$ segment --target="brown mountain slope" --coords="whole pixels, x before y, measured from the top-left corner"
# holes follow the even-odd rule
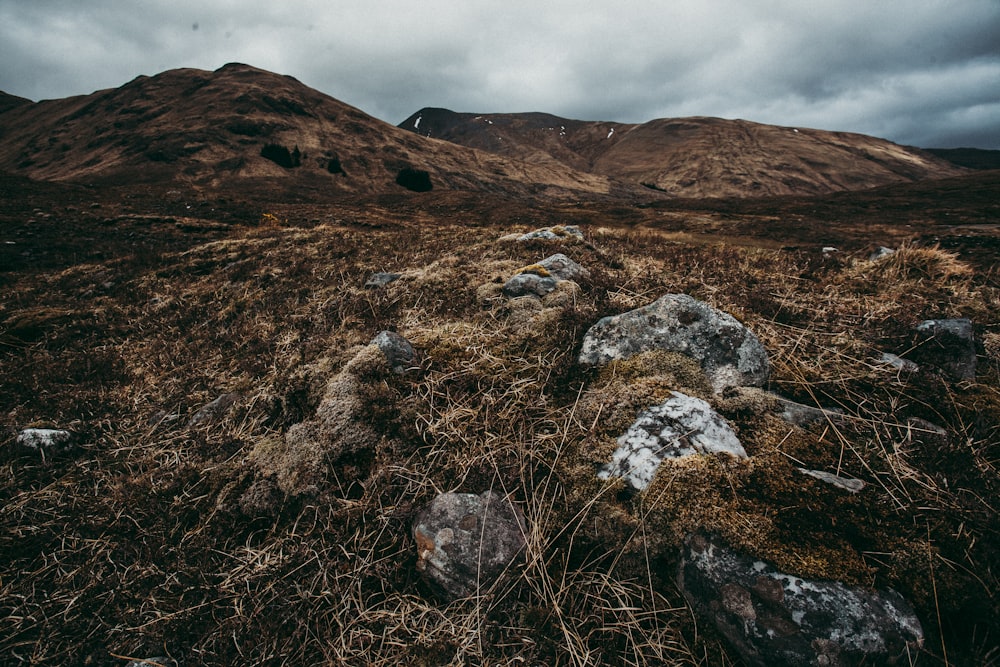
[[[284,194],[306,199],[341,193],[366,193],[399,190],[395,177],[405,168],[427,171],[434,187],[525,193],[608,192],[609,180],[598,174],[579,173],[555,159],[542,164],[520,163],[446,142],[414,136],[308,87],[294,79],[239,64],[229,64],[213,72],[191,69],[171,70],[152,77],[142,76],[119,88],[66,99],[14,105],[0,114],[0,167],[35,179],[117,184],[174,182],[270,195]],[[260,155],[267,145],[273,145],[277,162]]]
[[[422,135],[439,138],[525,160],[543,162],[546,156],[581,170],[644,185],[680,197],[734,197],[781,195],[810,195],[871,188],[887,184],[958,175],[964,170],[925,152],[861,134],[773,126],[738,120],[699,117],[655,120],[639,125],[568,120],[545,114],[468,114],[439,109],[421,109],[399,126]]]

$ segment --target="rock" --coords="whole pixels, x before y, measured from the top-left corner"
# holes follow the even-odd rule
[[[364,285],[365,288],[380,288],[400,278],[403,274],[378,272],[371,275],[366,281]]]
[[[895,254],[896,251],[890,248],[883,246],[878,246],[869,256],[869,261],[876,261]]]
[[[502,289],[503,295],[508,298],[516,298],[524,296],[532,296],[541,297],[555,290],[557,283],[557,279],[547,276],[542,276],[531,273],[522,273],[514,276],[505,283]]]
[[[507,499],[490,491],[486,491],[479,495],[454,493],[441,494],[419,513],[412,529],[418,552],[417,568],[425,578],[450,599],[472,596],[488,590],[511,564],[524,548],[526,528],[522,512]]]
[[[908,356],[921,365],[925,364],[939,368],[948,376],[955,380],[974,380],[976,371],[976,350],[972,324],[968,318],[954,319],[927,320],[918,324],[914,331],[914,345]]]
[[[919,370],[919,366],[915,363],[891,353],[882,353],[880,360],[881,362],[892,366],[898,370],[903,372],[910,373],[915,372]]]
[[[387,361],[395,373],[402,374],[414,366],[415,352],[409,341],[397,333],[390,331],[382,331],[373,339],[372,344],[377,345],[385,356]]]
[[[816,423],[823,423],[827,422],[842,423],[843,419],[843,411],[838,408],[819,408],[798,403],[775,395],[782,410],[781,415],[782,419],[790,424],[804,428]]]
[[[674,391],[671,398],[662,404],[643,411],[625,433],[617,441],[618,445],[609,463],[600,468],[598,478],[620,477],[637,490],[644,490],[651,483],[660,464],[665,458],[678,458],[695,454],[726,453],[738,458],[747,458],[747,454],[729,424],[705,401]]]
[[[908,444],[918,444],[928,448],[940,451],[945,450],[949,447],[951,438],[948,430],[921,418],[911,417],[906,422],[904,438]]]
[[[517,237],[516,240],[522,242],[533,240],[577,240],[582,241],[584,238],[583,234],[579,227],[574,225],[567,225],[542,228],[522,235]]]
[[[237,393],[227,393],[222,395],[205,405],[195,412],[189,420],[187,426],[193,428],[210,425],[222,420],[233,406],[242,396]]]
[[[678,586],[696,613],[711,622],[731,643],[744,661],[751,665],[769,666],[888,664],[912,664],[906,659],[914,657],[923,643],[922,627],[909,604],[897,593],[890,590],[874,592],[832,581],[807,580],[778,571],[773,565],[739,555],[714,538],[695,534],[689,538],[683,550],[678,575]]]
[[[864,489],[865,484],[861,479],[843,477],[830,473],[824,471],[801,468],[796,468],[799,472],[834,486],[853,493],[857,493]]]
[[[579,358],[580,364],[601,365],[615,359],[625,359],[644,351],[656,349],[681,353],[698,361],[716,393],[730,386],[760,386],[766,383],[771,370],[766,350],[755,335],[733,317],[687,295],[669,294],[648,305],[616,316],[604,317],[586,333]]]
[[[176,662],[170,658],[162,656],[156,656],[158,657],[145,658],[133,660],[128,663],[125,667],[176,667]]]
[[[523,296],[533,296],[542,297],[555,290],[558,283],[565,281],[576,281],[589,278],[589,271],[563,254],[555,254],[536,264],[524,267],[503,286],[502,293],[509,298],[515,298]]]
[[[28,428],[23,430],[16,436],[15,445],[23,450],[42,455],[42,457],[64,453],[71,450],[76,445],[77,435],[69,430],[41,428]]]

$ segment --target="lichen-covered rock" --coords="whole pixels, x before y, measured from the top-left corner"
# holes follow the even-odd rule
[[[238,393],[226,393],[221,395],[209,403],[199,408],[189,420],[187,424],[189,428],[193,428],[210,425],[223,419],[230,410],[242,396]]]
[[[410,342],[397,333],[390,331],[382,331],[373,339],[372,343],[378,346],[385,356],[388,363],[395,373],[401,374],[413,367],[415,359],[415,352]]]
[[[543,276],[532,273],[522,273],[514,276],[505,283],[502,289],[503,295],[508,298],[516,298],[524,296],[529,296],[542,297],[555,290],[557,283],[555,278],[548,276]]]
[[[526,527],[522,512],[509,500],[489,490],[479,495],[455,493],[441,494],[419,513],[413,526],[413,533],[418,552],[417,568],[425,578],[450,599],[472,596],[488,590],[524,549]]]
[[[968,318],[927,320],[918,324],[914,330],[913,349],[906,355],[920,365],[929,365],[941,369],[946,375],[955,380],[974,380],[976,372],[976,350],[972,324]]]
[[[807,580],[778,571],[773,565],[737,554],[716,538],[697,534],[688,539],[683,550],[678,575],[679,588],[697,614],[711,622],[731,643],[746,663],[768,667],[809,665],[910,664],[923,642],[922,627],[909,604],[892,590],[874,592],[832,581]]]
[[[73,432],[61,429],[37,428],[28,428],[23,430],[15,437],[15,445],[20,449],[41,455],[42,457],[64,453],[70,450],[76,445],[77,437]]]
[[[747,458],[746,452],[729,424],[705,401],[674,391],[670,399],[641,413],[625,434],[617,439],[618,446],[609,463],[600,468],[598,478],[620,477],[637,490],[644,490],[652,481],[661,462],[667,458],[678,458],[695,454],[726,453],[738,458]]]
[[[757,337],[733,317],[687,295],[669,294],[648,305],[616,316],[605,317],[592,326],[585,336],[579,358],[580,364],[601,365],[615,359],[624,359],[645,351],[657,349],[681,353],[698,361],[717,393],[730,386],[761,386],[766,383],[771,370],[767,353]]]
[[[516,298],[522,296],[533,296],[542,297],[555,290],[558,283],[565,281],[578,281],[589,277],[589,271],[563,254],[559,253],[551,256],[533,265],[522,268],[519,273],[511,278],[502,288],[502,293],[509,298]]]
[[[565,226],[559,226],[543,228],[529,232],[517,237],[516,240],[522,242],[533,240],[573,240],[582,241],[584,237],[582,232],[577,225],[567,225]]]

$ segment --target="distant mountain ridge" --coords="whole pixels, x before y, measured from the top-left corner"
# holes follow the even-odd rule
[[[36,179],[104,184],[130,184],[182,182],[200,187],[238,189],[311,200],[348,193],[368,194],[403,190],[396,182],[403,171],[426,172],[433,187],[518,193],[540,192],[556,195],[574,192],[607,193],[611,187],[608,178],[578,172],[562,164],[526,165],[450,143],[418,137],[304,85],[295,79],[233,62],[213,72],[191,69],[170,70],[151,77],[141,76],[118,88],[70,98],[33,103],[16,97],[0,115],[0,168]]]
[[[896,183],[960,175],[965,170],[928,152],[860,134],[775,126],[745,121],[703,117],[659,119],[640,124],[572,120],[539,113],[489,114],[458,113],[446,109],[425,108],[411,115],[398,126],[424,136],[438,138],[527,161],[541,162],[550,158],[586,172],[635,183],[676,196],[690,197],[804,195],[863,189]]]
[[[641,124],[568,120],[549,114],[465,114],[427,107],[395,127],[293,79],[235,62],[213,71],[179,69],[137,78],[120,87],[81,96],[36,102],[0,92],[0,169],[42,180],[115,185],[181,184],[202,189],[224,189],[252,196],[316,201],[351,194],[378,194],[431,188],[502,193],[571,200],[582,195],[638,197],[744,197],[822,194],[962,174],[965,170],[928,153],[868,136],[701,117],[656,120]]]

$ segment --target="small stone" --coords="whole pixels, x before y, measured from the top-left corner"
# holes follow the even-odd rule
[[[843,477],[830,473],[824,471],[801,468],[796,468],[799,472],[824,482],[852,493],[858,493],[864,489],[865,484],[861,479]]]
[[[912,350],[907,355],[919,364],[937,367],[954,380],[974,380],[976,372],[976,350],[972,322],[965,318],[952,319],[927,320],[918,324],[915,329]]]
[[[740,555],[714,537],[695,534],[689,537],[683,550],[678,572],[678,586],[696,614],[713,624],[748,665],[775,667],[806,665],[909,664],[906,657],[916,655],[923,643],[922,627],[911,607],[899,594],[891,590],[873,591],[833,581],[809,580],[781,572],[771,564]]]
[[[76,445],[76,434],[68,430],[41,428],[28,428],[21,431],[15,439],[15,444],[22,449],[39,454],[43,457],[67,452]]]
[[[397,333],[390,331],[382,331],[373,339],[372,343],[378,346],[385,356],[388,363],[395,373],[402,374],[414,366],[415,352],[410,342]]]
[[[526,296],[542,297],[555,290],[557,283],[557,279],[547,276],[542,276],[531,273],[522,273],[514,276],[505,283],[502,289],[502,294],[508,298],[516,298]]]
[[[804,405],[776,395],[776,397],[782,409],[781,415],[782,419],[790,424],[804,428],[813,424],[830,422],[837,423],[843,423],[843,411],[838,408],[822,408]]]
[[[583,234],[579,227],[574,225],[567,225],[542,228],[531,232],[526,233],[516,238],[517,241],[524,242],[532,240],[584,240]]]
[[[418,552],[417,568],[425,579],[451,599],[473,596],[488,590],[521,553],[526,544],[525,538],[526,528],[522,512],[509,500],[491,491],[486,491],[479,495],[455,493],[441,494],[419,513],[412,529]]]
[[[378,272],[371,275],[366,281],[364,285],[365,288],[380,288],[400,278],[403,274],[395,273]]]
[[[658,349],[683,354],[698,361],[716,392],[735,386],[763,386],[770,375],[770,364],[766,350],[755,335],[733,317],[685,294],[668,294],[649,305],[615,316],[605,317],[592,326],[585,336],[578,362],[587,365],[601,365],[616,359],[626,359],[642,352]]]
[[[869,255],[869,261],[875,261],[894,255],[896,251],[890,248],[884,246],[880,246]]]
[[[195,412],[189,420],[187,426],[191,428],[210,425],[223,419],[236,402],[242,397],[237,393],[227,393],[222,395],[205,405]]]
[[[177,662],[170,658],[162,656],[139,659],[130,661],[125,667],[176,667]]]
[[[617,439],[618,447],[612,455],[611,461],[599,469],[598,478],[621,477],[636,490],[644,490],[652,481],[661,462],[667,458],[677,458],[698,454],[724,453],[746,460],[747,454],[729,424],[705,401],[674,391],[672,398],[641,413],[625,434]]]
[[[912,373],[919,370],[919,366],[915,363],[891,353],[882,353],[880,360],[883,363],[890,365],[900,371],[908,373]]]

